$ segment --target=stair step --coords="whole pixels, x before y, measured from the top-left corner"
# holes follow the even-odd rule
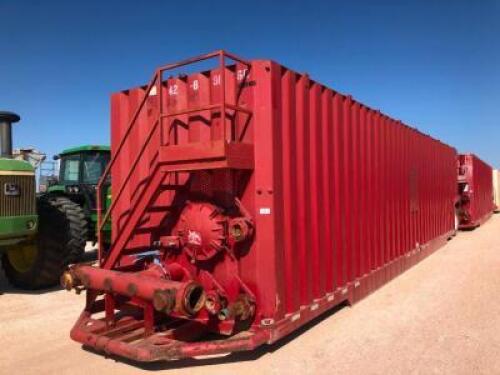
[[[168,172],[179,171],[185,171],[228,168],[237,169],[254,169],[254,148],[253,144],[239,143],[229,143],[220,139],[220,141],[200,142],[177,145],[161,146],[160,151],[159,163],[163,165],[163,170]]]
[[[153,226],[142,226],[140,227],[139,227],[134,230],[134,234],[146,234],[151,232],[152,230],[157,229],[157,226],[151,227]]]
[[[168,205],[164,206],[152,206],[147,209],[146,212],[150,213],[165,212],[172,210],[172,206]]]
[[[165,184],[164,185],[163,183],[160,187],[161,190],[173,190],[177,191],[183,189],[184,185]]]
[[[122,254],[122,253],[130,237],[141,221],[145,212],[152,202],[152,197],[154,193],[162,185],[163,179],[163,175],[157,171],[148,182],[143,191],[143,193],[133,207],[131,207],[130,213],[110,248],[109,255],[105,260],[102,266],[105,269],[111,269]]]

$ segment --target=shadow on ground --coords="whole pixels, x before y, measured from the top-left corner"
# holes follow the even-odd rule
[[[5,274],[4,274],[3,270],[0,270],[0,296],[6,294],[17,294],[40,295],[51,292],[57,291],[63,289],[59,286],[55,286],[51,288],[35,290],[25,290],[17,288],[11,285],[6,278]]]
[[[0,296],[3,294],[19,294],[40,295],[56,291],[63,290],[59,285],[54,286],[54,287],[36,290],[25,290],[17,288],[11,285],[8,281],[3,270],[0,266]],[[89,262],[93,261],[97,259],[97,252],[96,248],[91,250],[87,250],[82,257],[81,262]]]
[[[348,305],[347,301],[326,312],[277,342],[270,345],[263,345],[251,351],[235,352],[225,356],[199,359],[191,358],[169,361],[161,361],[149,363],[145,363],[137,362],[112,355],[106,355],[106,358],[130,365],[148,371],[159,371],[179,369],[191,367],[198,367],[239,362],[254,361],[266,354],[274,352],[285,346],[293,340],[300,336],[312,327],[320,323]],[[91,348],[82,346],[83,349],[96,355],[104,355],[100,352],[97,352]]]

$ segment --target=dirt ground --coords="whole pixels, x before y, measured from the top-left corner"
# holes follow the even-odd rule
[[[26,293],[9,287],[2,274],[0,278],[0,364],[0,374],[87,374],[92,373],[137,374],[143,372],[165,371],[174,374],[446,374],[500,374],[500,215],[496,215],[481,227],[471,232],[463,232],[436,253],[354,306],[341,308],[317,321],[276,345],[263,347],[252,353],[235,354],[222,358],[180,361],[139,367],[85,350],[69,338],[69,330],[83,307],[84,297],[56,289],[39,293]]]

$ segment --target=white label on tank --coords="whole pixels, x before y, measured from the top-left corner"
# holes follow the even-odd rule
[[[317,303],[313,304],[312,304],[310,308],[311,311],[317,310],[319,308],[319,304]]]
[[[293,322],[301,318],[299,317],[301,316],[300,313],[298,313],[293,315],[292,314],[291,321]]]
[[[194,245],[200,246],[202,244],[202,240],[201,233],[200,233],[196,231],[188,230],[188,243]]]
[[[262,207],[261,209],[260,207],[259,213],[262,215],[270,215],[271,213],[271,209],[268,207]]]

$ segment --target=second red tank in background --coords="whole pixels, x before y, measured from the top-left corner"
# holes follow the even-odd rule
[[[457,159],[458,169],[458,195],[457,210],[458,224],[460,229],[471,229],[480,225],[492,215],[494,209],[493,196],[492,175],[493,171],[491,166],[486,163],[473,154],[460,154]]]

